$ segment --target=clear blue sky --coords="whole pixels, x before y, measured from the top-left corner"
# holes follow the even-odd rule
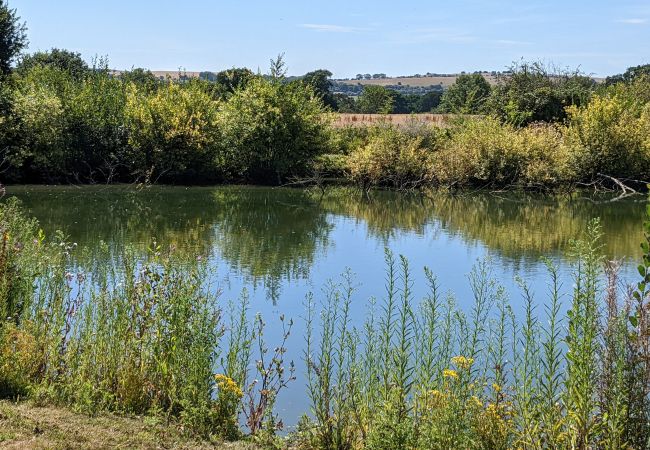
[[[112,68],[144,67],[154,70],[220,70],[237,65],[266,71],[270,57],[284,51],[290,74],[296,75],[318,68],[328,68],[337,77],[349,77],[361,72],[401,75],[431,72],[450,72],[503,69],[513,61],[521,58],[551,62],[563,67],[580,67],[584,72],[602,76],[621,72],[629,66],[650,62],[650,1],[646,0],[498,0],[482,1],[460,0],[412,0],[404,2],[377,0],[282,1],[260,0],[8,0],[27,24],[31,51],[60,47],[80,52],[87,60],[98,54],[108,56]]]

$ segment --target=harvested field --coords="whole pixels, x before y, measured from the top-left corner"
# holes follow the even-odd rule
[[[340,83],[352,85],[360,84],[367,85],[393,86],[397,85],[417,87],[442,86],[444,89],[455,83],[458,75],[450,75],[448,76],[414,77],[396,77],[380,79],[360,80],[353,79],[351,80],[334,80]],[[496,84],[497,78],[489,74],[482,74],[490,84]]]
[[[436,126],[443,126],[454,116],[450,114],[365,114],[341,113],[334,116],[335,118],[333,124],[334,127],[341,127],[350,126],[357,127],[382,124],[390,124],[398,126],[403,126],[417,124],[432,124]]]

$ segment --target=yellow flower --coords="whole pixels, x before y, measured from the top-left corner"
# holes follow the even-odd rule
[[[429,391],[429,395],[434,398],[439,398],[443,396],[442,392],[436,389],[434,389]]]
[[[221,374],[215,374],[214,376],[217,386],[219,390],[225,393],[231,393],[240,399],[243,395],[243,392],[237,383],[231,378],[225,375]]]
[[[436,389],[433,389],[428,392],[431,402],[430,406],[433,407],[439,407],[443,405],[445,400],[445,394],[440,391]]]
[[[492,386],[493,389],[497,394],[501,392],[502,388],[501,386],[495,383]]]
[[[468,358],[464,356],[460,355],[462,356],[456,356],[451,359],[452,363],[462,370],[466,370],[470,368],[473,364],[474,363],[474,359],[472,358]]]
[[[443,372],[443,377],[448,378],[452,378],[456,379],[458,378],[458,374],[455,370],[449,369],[444,369]]]

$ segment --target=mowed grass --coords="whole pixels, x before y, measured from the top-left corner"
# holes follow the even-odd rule
[[[0,448],[15,449],[95,449],[156,449],[165,448],[188,449],[209,449],[250,450],[258,448],[251,444],[243,442],[226,443],[228,442],[197,440],[187,437],[181,427],[151,418],[137,417],[126,417],[109,414],[103,414],[91,417],[87,415],[73,412],[68,409],[38,406],[27,402],[15,403],[7,401],[0,401]]]

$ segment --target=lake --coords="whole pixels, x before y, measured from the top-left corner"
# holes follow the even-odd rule
[[[436,274],[443,290],[453,292],[461,309],[470,307],[472,299],[466,276],[477,261],[489,258],[492,274],[506,289],[516,312],[522,301],[516,278],[524,279],[535,293],[539,305],[543,305],[547,287],[546,267],[540,258],[547,257],[558,264],[566,293],[571,289],[571,259],[567,252],[571,241],[582,236],[590,219],[600,218],[603,232],[603,253],[609,258],[623,259],[623,279],[634,283],[635,261],[639,256],[646,199],[641,195],[614,201],[613,195],[576,193],[564,195],[477,192],[453,195],[440,193],[413,194],[379,191],[366,194],[354,189],[340,187],[321,190],[229,186],[208,188],[109,186],[70,187],[18,186],[7,188],[7,194],[19,197],[48,234],[61,229],[70,240],[89,250],[79,257],[79,264],[104,242],[117,251],[127,244],[144,253],[153,241],[176,247],[177,251],[207,258],[214,271],[223,304],[238,297],[245,288],[251,297],[251,315],[260,312],[268,323],[267,337],[272,348],[279,338],[278,316],[282,314],[296,321],[289,343],[289,356],[296,361],[298,378],[289,390],[281,393],[276,409],[287,425],[295,424],[300,414],[310,409],[305,395],[303,358],[305,295],[313,291],[317,302],[328,279],[338,281],[347,268],[353,273],[356,288],[353,318],[361,326],[368,298],[384,295],[385,249],[407,257],[414,272],[414,294],[422,296],[426,290],[423,269],[426,265]]]

